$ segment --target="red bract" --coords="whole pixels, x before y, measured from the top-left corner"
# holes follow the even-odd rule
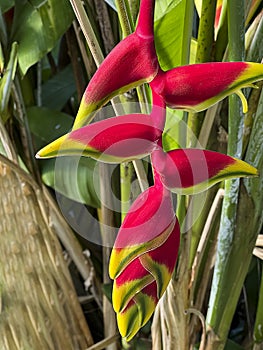
[[[258,63],[236,62],[215,62],[211,63],[195,64],[192,65],[177,67],[166,72],[159,70],[158,74],[150,84],[153,91],[161,96],[167,105],[172,108],[183,109],[197,112],[207,108],[231,94],[236,93],[242,98],[243,108],[245,112],[247,108],[246,100],[240,91],[241,88],[249,86],[254,82],[263,79],[263,65]]]
[[[180,238],[180,232],[178,222],[174,214],[172,202],[170,194],[163,186],[157,174],[155,177],[155,184],[139,196],[131,207],[119,231],[112,253],[110,261],[109,271],[111,278],[115,279],[113,287],[113,306],[117,314],[118,325],[121,333],[129,341],[137,332],[148,320],[151,316],[158,301],[165,291],[170,280],[174,269],[177,257]]]
[[[104,105],[113,97],[145,82],[151,81],[157,73],[158,67],[158,62],[155,50],[153,30],[154,0],[143,0],[141,4],[138,23],[135,32],[130,35],[123,40],[113,49],[100,66],[90,81],[83,96],[76,119],[73,126],[73,130],[79,128],[88,123],[93,118],[94,112]]]
[[[76,155],[80,155],[94,158],[104,162],[113,163],[118,163],[138,158],[142,158],[150,153],[156,148],[156,144],[163,131],[154,126],[154,121],[150,115],[140,114],[132,114],[106,119],[102,121],[90,124],[61,137],[39,151],[37,155],[38,158],[48,158],[57,156]]]
[[[166,187],[172,191],[183,194],[194,194],[205,190],[216,183],[226,179],[236,177],[257,176],[258,172],[255,168],[241,160],[216,152],[198,149],[179,149],[167,152],[165,152],[160,148],[152,153],[152,159],[153,165],[156,171],[160,174],[161,180]]]

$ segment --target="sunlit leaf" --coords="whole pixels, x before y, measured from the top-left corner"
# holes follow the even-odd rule
[[[173,0],[167,1],[157,1],[156,8],[155,35],[155,41],[157,53],[162,69],[167,70],[179,65],[187,63],[188,49],[190,42],[191,31],[189,30],[190,26],[192,27],[192,10],[191,2],[185,0],[171,1]],[[173,29],[176,28],[176,31]]]

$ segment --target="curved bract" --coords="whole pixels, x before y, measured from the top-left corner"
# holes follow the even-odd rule
[[[161,183],[158,175],[156,173],[155,178],[155,184],[139,196],[129,210],[120,229],[113,248],[110,260],[109,269],[110,278],[114,279],[112,299],[114,309],[117,313],[117,317],[120,333],[129,340],[135,335],[138,331],[150,318],[155,308],[158,301],[164,293],[171,278],[175,265],[177,257],[180,239],[180,231],[178,222],[175,216],[170,193],[165,188]]]
[[[73,131],[63,136],[46,146],[37,153],[37,158],[48,158],[60,156],[80,155],[93,158],[103,162],[114,163],[119,163],[135,159],[142,158],[150,153],[156,148],[156,144],[163,131],[155,127],[153,120],[150,115],[142,114],[131,114],[107,119],[94,123],[88,125]]]
[[[240,177],[257,176],[258,172],[254,167],[243,161],[217,152],[198,149],[179,149],[167,152],[165,152],[160,148],[152,153],[152,158],[153,166],[160,176],[162,182],[170,191],[182,194],[193,194],[201,192],[207,189],[217,183],[224,180],[235,177]]]
[[[208,108],[232,93],[238,93],[242,98],[243,108],[246,113],[247,107],[246,101],[239,89],[250,86],[254,82],[263,79],[263,65],[258,63],[238,62],[213,62],[211,63],[203,63],[177,67],[166,72],[159,70],[158,74],[150,84],[151,88],[164,99],[166,105],[172,108],[198,112]]]

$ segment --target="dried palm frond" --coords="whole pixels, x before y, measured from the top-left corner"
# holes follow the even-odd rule
[[[86,321],[82,313],[62,252],[57,236],[48,223],[47,206],[42,190],[30,176],[9,160],[1,156],[0,167],[0,295],[1,302],[0,315],[0,350],[43,349],[69,350],[84,349],[93,343]]]

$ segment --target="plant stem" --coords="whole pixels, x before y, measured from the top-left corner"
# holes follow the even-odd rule
[[[202,0],[202,8],[199,28],[198,33],[198,43],[196,57],[196,63],[201,63],[209,61],[211,58],[212,46],[214,39],[214,25],[216,6],[217,0]]]
[[[115,0],[116,5],[119,19],[121,26],[122,31],[124,36],[125,37],[132,33],[134,29],[133,23],[129,6],[127,2],[127,0]]]
[[[95,62],[98,67],[102,62],[104,58],[102,51],[100,47],[97,39],[90,22],[88,17],[83,6],[83,4],[81,0],[70,0],[70,2],[77,18],[82,30],[86,40],[90,49]]]
[[[234,270],[232,277],[233,284],[231,286],[229,280],[230,262],[234,258],[233,249],[233,245],[237,238],[235,236],[238,203],[239,187],[240,181],[237,179],[233,180],[229,180],[225,182],[225,195],[223,205],[219,235],[218,248],[214,273],[207,317],[207,322],[219,339],[220,344],[218,349],[223,349],[236,305],[237,299],[241,291],[237,289],[237,285],[241,284],[236,279],[236,273]],[[233,61],[244,60],[244,36],[245,12],[244,1],[228,1],[228,8],[229,48],[229,59]],[[243,114],[240,100],[235,96],[230,96],[229,101],[229,125],[228,154],[235,157],[240,158],[242,153]],[[229,303],[231,297],[231,306],[228,307]],[[235,284],[234,294],[232,288]],[[234,259],[239,260],[236,255]],[[211,340],[210,345],[214,343]]]
[[[206,62],[211,60],[211,56],[214,39],[214,25],[216,6],[217,0],[203,0],[202,4],[202,8],[198,33],[198,41],[196,57],[196,63],[201,63]],[[205,115],[204,112],[197,113],[190,113],[188,120],[188,125],[192,131],[195,137],[195,141],[193,138],[189,138],[188,145],[189,143],[189,147],[194,147],[196,143],[196,139],[198,138],[203,122]]]

